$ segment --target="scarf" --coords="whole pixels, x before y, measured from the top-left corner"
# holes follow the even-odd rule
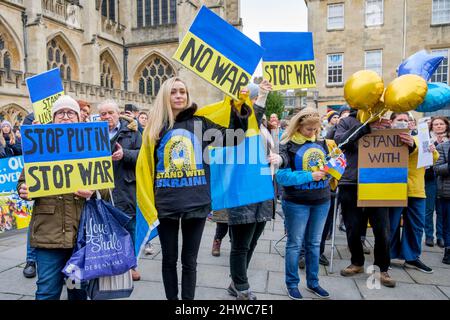
[[[301,133],[297,132],[291,137],[291,141],[297,144],[301,145],[309,141],[310,142],[315,142],[316,140],[316,136],[314,135],[313,137],[309,138],[302,135]]]

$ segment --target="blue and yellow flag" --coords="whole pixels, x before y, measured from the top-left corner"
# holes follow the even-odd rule
[[[51,109],[54,102],[62,95],[64,95],[64,90],[60,75],[59,67],[42,73],[26,79],[27,86],[33,107],[35,118],[37,120],[42,124],[46,124],[52,122]]]
[[[263,54],[263,49],[249,38],[206,7],[202,6],[187,33],[181,42],[173,57],[177,61],[231,97],[238,99],[240,90],[248,84]]]
[[[271,176],[264,149],[260,140],[258,124],[253,111],[248,120],[248,127],[245,140],[237,146],[233,147],[213,148],[209,149],[211,161],[210,168],[212,206],[214,210],[240,206],[272,199],[274,193]],[[154,157],[155,145],[149,141],[148,137],[144,136],[141,150],[138,158],[136,170],[137,196],[137,218],[135,250],[138,257],[146,242],[157,236],[158,216],[155,206],[154,189],[154,180],[155,166]],[[227,96],[224,100],[202,108],[197,111],[195,115],[204,117],[223,127],[229,127],[231,107],[230,100]],[[242,156],[244,162],[234,162],[228,163],[226,159],[234,159],[238,153]],[[252,152],[260,157],[253,161],[250,155]],[[229,155],[223,162],[217,160],[221,157]],[[252,105],[247,96],[246,105]]]
[[[407,197],[408,168],[384,167],[386,168],[359,168],[358,171],[359,175],[358,180],[358,200],[405,200]]]
[[[281,90],[316,87],[315,67],[312,32],[260,32],[260,39],[261,45],[265,50],[263,56],[263,75],[273,86],[273,90]]]

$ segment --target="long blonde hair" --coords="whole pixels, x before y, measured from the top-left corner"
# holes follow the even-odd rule
[[[9,134],[8,133],[10,140],[10,144],[13,145],[15,144],[15,139],[16,141],[15,135],[12,129],[12,127]],[[6,140],[5,140],[3,131],[0,128],[0,145],[5,147],[6,145]]]
[[[171,92],[175,82],[179,81],[184,84],[186,88],[187,98],[187,107],[190,107],[190,102],[189,91],[187,86],[185,82],[178,77],[172,77],[164,82],[161,87],[157,95],[152,108],[149,113],[149,119],[152,120],[148,122],[143,134],[145,138],[149,138],[151,142],[155,142],[159,140],[161,132],[166,125],[169,130],[173,128],[175,122],[175,118],[172,111],[170,102]]]
[[[290,141],[294,134],[298,132],[301,127],[309,125],[317,126],[316,138],[320,138],[320,115],[318,111],[314,108],[310,107],[306,107],[299,112],[291,119],[289,124],[281,138],[281,144],[285,144]]]

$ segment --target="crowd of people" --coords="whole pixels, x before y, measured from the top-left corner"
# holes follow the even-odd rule
[[[349,277],[364,272],[365,254],[371,254],[365,243],[368,222],[375,236],[374,263],[379,268],[381,285],[395,288],[396,282],[389,274],[392,259],[405,260],[404,266],[429,273],[434,271],[420,260],[423,233],[426,246],[434,246],[435,228],[438,247],[444,248],[443,263],[450,264],[450,176],[449,167],[450,133],[449,122],[444,116],[430,119],[430,133],[433,143],[428,150],[434,154],[435,166],[417,169],[418,145],[414,118],[408,113],[394,113],[390,117],[365,125],[358,120],[356,111],[346,105],[321,117],[317,109],[308,107],[302,109],[289,120],[279,120],[275,113],[266,120],[266,99],[273,86],[265,80],[260,85],[250,84],[241,92],[249,96],[251,103],[231,100],[230,126],[225,128],[197,114],[197,106],[192,102],[188,86],[182,79],[175,77],[164,82],[149,113],[142,112],[134,105],[125,105],[124,112],[115,100],[102,101],[97,107],[100,120],[108,123],[114,170],[115,188],[110,192],[102,192],[102,197],[116,206],[132,218],[125,228],[135,239],[137,182],[145,170],[155,170],[149,163],[143,163],[139,152],[146,152],[143,141],[155,147],[150,155],[157,165],[172,161],[172,149],[163,144],[176,131],[186,132],[186,136],[194,135],[194,126],[199,124],[203,131],[216,130],[222,134],[224,145],[240,143],[235,139],[226,139],[235,130],[247,130],[249,117],[254,111],[265,144],[268,163],[274,168],[275,194],[272,200],[211,212],[209,165],[204,158],[186,157],[181,165],[173,165],[179,170],[187,170],[199,160],[205,175],[204,183],[185,186],[181,189],[155,183],[147,188],[153,188],[159,223],[158,230],[162,253],[162,276],[166,297],[170,300],[191,300],[195,298],[197,257],[207,216],[217,223],[211,254],[219,257],[222,239],[229,233],[231,243],[230,260],[230,284],[226,290],[238,300],[257,300],[249,282],[247,271],[259,239],[267,222],[273,218],[277,202],[281,202],[286,235],[285,283],[288,296],[295,300],[301,299],[299,269],[306,269],[306,288],[320,298],[328,298],[331,294],[319,284],[319,264],[328,265],[329,261],[324,253],[326,241],[330,239],[336,196],[341,215],[340,229],[346,232],[348,245],[351,255],[350,264],[340,272],[342,276]],[[36,299],[60,299],[65,277],[61,271],[72,254],[84,202],[92,196],[93,190],[79,190],[75,193],[34,199],[34,209],[28,232],[27,263],[24,269],[24,276],[31,278],[37,274]],[[368,207],[357,207],[358,139],[374,130],[399,127],[406,122],[410,132],[400,134],[400,140],[409,148],[408,187],[408,206],[404,208]],[[62,95],[52,106],[53,124],[88,122],[93,109],[89,103]],[[313,163],[319,159],[324,161],[338,143],[347,158],[347,167],[339,183],[322,169],[314,167]],[[0,157],[21,155],[21,133],[6,120],[1,123]],[[84,282],[79,289],[68,289],[68,299],[87,299]],[[182,236],[181,263],[181,297],[179,293],[177,268],[179,245],[178,236],[180,228]],[[21,199],[28,199],[28,189],[22,172],[16,188]],[[32,113],[24,119],[24,124],[37,124]],[[140,281],[140,272],[132,269],[133,281]],[[148,254],[154,253],[150,242],[144,251]],[[206,148],[210,141],[202,141],[202,149]],[[437,217],[434,228],[434,211]]]

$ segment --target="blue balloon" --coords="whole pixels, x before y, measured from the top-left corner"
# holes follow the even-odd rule
[[[433,112],[450,106],[450,88],[447,84],[441,83],[428,83],[428,90],[423,103],[416,108],[416,111],[421,112]]]
[[[441,62],[444,58],[443,56],[436,56],[429,54],[424,50],[423,50],[416,53],[409,57],[403,62],[399,65],[398,70],[398,76],[406,74],[414,74],[418,75],[422,77],[427,81],[431,78],[432,75],[438,67]]]

